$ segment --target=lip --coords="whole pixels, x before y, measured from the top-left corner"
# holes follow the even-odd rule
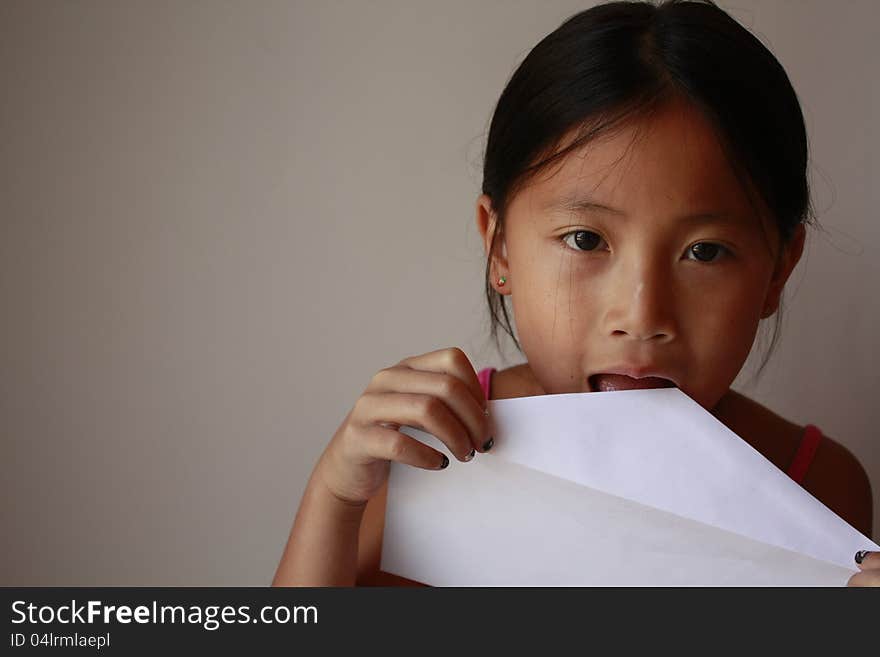
[[[624,375],[634,379],[639,379],[652,377],[665,379],[671,382],[676,388],[680,388],[679,382],[667,372],[657,368],[655,366],[617,365],[595,370],[587,378],[587,382],[591,392],[597,391],[592,382],[592,377],[599,374],[613,374]]]

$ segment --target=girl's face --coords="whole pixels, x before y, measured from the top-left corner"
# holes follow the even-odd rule
[[[615,377],[590,378],[600,373],[626,372],[635,377],[656,376],[669,380],[709,411],[725,395],[750,352],[760,319],[775,313],[783,286],[800,257],[805,236],[802,224],[781,253],[778,232],[762,205],[756,211],[728,163],[710,125],[698,110],[682,102],[673,102],[649,119],[639,119],[592,141],[531,181],[510,201],[501,248],[493,256],[492,283],[499,292],[510,295],[518,335],[532,374],[547,394],[596,391],[596,381],[622,381]],[[477,202],[477,218],[487,252],[494,224],[490,198],[483,196]],[[508,277],[504,286],[498,287],[498,276]]]

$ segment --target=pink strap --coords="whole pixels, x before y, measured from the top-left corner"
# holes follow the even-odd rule
[[[789,468],[788,474],[796,483],[801,484],[814,457],[817,449],[822,437],[821,431],[815,425],[807,425],[802,440]]]
[[[490,392],[491,378],[492,374],[495,370],[495,368],[488,367],[481,370],[477,374],[479,382],[484,394],[484,397],[488,400],[490,397]]]

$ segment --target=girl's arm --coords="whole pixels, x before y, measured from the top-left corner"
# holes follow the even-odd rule
[[[306,488],[282,557],[271,586],[355,586],[358,549],[358,535],[365,504],[354,504],[341,500],[326,488],[319,477],[313,473]]]

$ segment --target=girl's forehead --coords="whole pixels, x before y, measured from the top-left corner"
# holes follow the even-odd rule
[[[725,154],[714,128],[699,110],[684,102],[671,102],[661,107],[652,115],[633,119],[587,142],[536,176],[523,190],[532,209],[553,207],[564,201],[587,198],[628,213],[702,211],[753,212],[748,196]],[[568,137],[562,144],[571,143]]]

